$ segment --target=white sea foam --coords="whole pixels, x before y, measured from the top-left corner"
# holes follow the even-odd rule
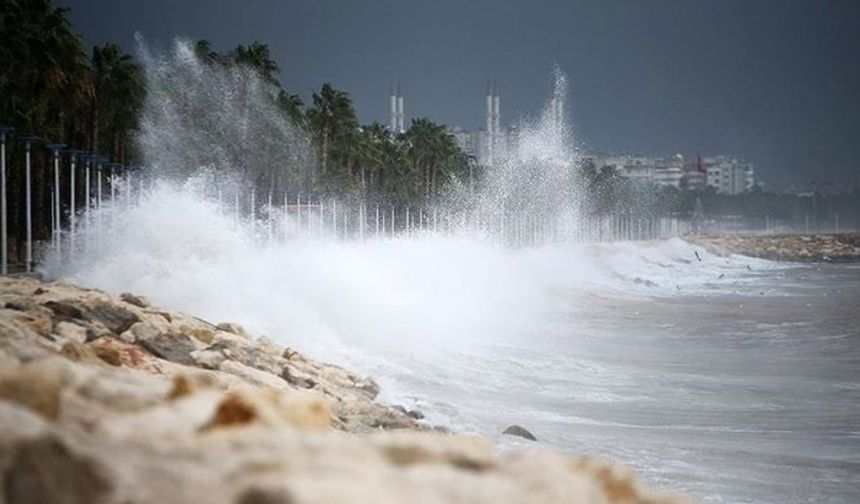
[[[553,309],[557,291],[613,295],[667,295],[680,288],[696,289],[725,271],[745,267],[746,259],[716,257],[681,240],[650,243],[569,244],[519,249],[501,247],[481,237],[422,233],[408,237],[339,241],[300,236],[266,242],[251,234],[246,223],[235,223],[232,214],[202,196],[194,180],[179,188],[171,184],[158,184],[138,206],[102,209],[101,224],[79,232],[79,242],[89,242],[96,250],[80,252],[72,259],[46,261],[48,273],[112,291],[132,291],[150,296],[157,303],[216,320],[231,319],[284,342],[324,352],[333,346],[346,345],[382,352],[434,352],[446,346],[462,347],[472,342],[496,341],[500,335],[527,334],[537,329]]]

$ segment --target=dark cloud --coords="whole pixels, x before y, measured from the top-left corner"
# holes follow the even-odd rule
[[[483,121],[483,96],[487,79],[497,74],[502,92],[502,116],[504,124],[537,110],[548,93],[552,63],[556,62],[570,75],[571,113],[581,141],[592,149],[646,153],[729,154],[752,159],[764,180],[773,184],[818,182],[858,183],[860,162],[860,1],[775,0],[529,1],[323,1],[266,1],[210,0],[203,2],[164,0],[132,1],[67,0],[74,26],[92,44],[115,39],[131,50],[135,31],[162,45],[176,35],[208,39],[221,49],[255,40],[268,43],[282,68],[282,83],[305,98],[325,80],[350,91],[362,121],[387,120],[387,94],[391,80],[402,79],[408,117],[425,116],[448,124],[477,129]]]

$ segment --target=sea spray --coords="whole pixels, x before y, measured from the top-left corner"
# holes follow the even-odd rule
[[[299,189],[312,157],[306,136],[273,104],[271,88],[249,69],[201,62],[190,42],[177,40],[169,53],[155,55],[140,43],[148,89],[139,141],[146,161],[146,189],[132,205],[109,201],[81,228],[78,242],[88,244],[86,251],[62,257],[48,254],[43,265],[50,276],[68,276],[85,284],[116,291],[132,291],[150,296],[157,302],[217,321],[230,319],[247,325],[253,331],[334,359],[339,352],[407,355],[420,359],[444,360],[444,356],[477,344],[515,338],[528,338],[541,328],[559,300],[557,291],[674,289],[679,282],[662,281],[659,271],[639,271],[642,256],[615,259],[610,249],[567,243],[581,194],[575,168],[579,158],[564,117],[566,78],[556,70],[552,95],[537,120],[521,122],[477,187],[454,187],[438,212],[439,221],[466,224],[434,232],[426,229],[385,237],[368,233],[355,240],[333,240],[338,225],[337,202],[290,213],[280,206],[281,194]],[[514,224],[529,224],[536,248],[511,247],[491,224],[500,222],[503,233],[510,233]]]
[[[244,65],[202,61],[191,42],[183,39],[175,40],[170,51],[160,53],[152,52],[138,35],[139,56],[145,69],[147,95],[141,115],[140,133],[137,140],[146,170],[159,179],[183,180],[203,169],[217,176],[219,185],[280,191],[304,189],[307,172],[314,163],[311,142],[306,133],[292,122],[287,113],[276,105],[276,89],[262,78],[251,68]]]

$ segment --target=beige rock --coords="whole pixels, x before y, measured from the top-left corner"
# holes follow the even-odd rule
[[[60,394],[63,388],[73,382],[77,375],[74,371],[71,363],[63,359],[57,358],[49,358],[7,368],[0,371],[0,398],[23,405],[49,419],[56,419],[60,411]]]
[[[87,338],[87,328],[81,325],[71,322],[61,321],[56,324],[53,333],[62,342],[70,342],[82,344],[86,342]]]

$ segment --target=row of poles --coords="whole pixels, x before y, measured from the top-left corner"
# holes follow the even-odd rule
[[[561,219],[557,215],[514,210],[483,212],[358,203],[352,204],[309,197],[284,195],[282,208],[278,210],[270,190],[266,202],[258,202],[256,191],[252,190],[244,196],[240,190],[232,191],[233,202],[224,201],[225,191],[219,188],[217,194],[219,208],[226,213],[232,211],[237,226],[249,226],[254,236],[272,242],[281,237],[285,240],[299,235],[319,238],[350,239],[404,235],[409,236],[420,232],[478,234],[508,246],[529,246],[557,242],[583,242],[660,239],[678,236],[689,232],[691,228],[687,221],[669,217],[643,217],[631,215]],[[122,164],[109,162],[106,158],[67,148],[61,143],[46,144],[52,155],[51,220],[50,245],[59,259],[74,255],[81,244],[77,243],[78,220],[82,220],[87,231],[94,222],[101,237],[102,215],[94,220],[90,212],[103,207],[104,190],[103,181],[109,183],[111,222],[115,226],[118,188],[123,185],[126,207],[133,205],[131,178],[128,174],[120,180],[115,174]],[[3,274],[7,274],[9,266],[8,245],[6,169],[6,144],[14,129],[0,126],[0,260]],[[25,145],[25,269],[29,272],[34,266],[31,159],[32,147],[40,140],[33,136],[18,137]],[[84,205],[75,199],[79,193],[75,176],[82,164]],[[70,168],[67,178],[61,175],[61,156],[67,154]],[[143,199],[145,187],[142,176],[138,181],[138,202]],[[65,183],[69,184],[69,201],[63,202],[61,189]],[[87,241],[92,239],[93,233],[85,233]],[[68,204],[68,213],[63,213],[64,203]],[[104,177],[103,170],[108,170],[108,179]],[[83,243],[87,250],[91,243]]]
[[[68,215],[70,247],[75,248],[75,232],[77,228],[78,204],[76,200],[76,175],[78,162],[82,161],[84,165],[84,192],[86,199],[83,209],[88,223],[90,211],[94,208],[101,208],[103,199],[103,169],[109,170],[111,199],[116,197],[115,173],[122,165],[118,163],[110,163],[107,158],[75,149],[66,149],[63,143],[49,143],[45,145],[52,155],[53,181],[51,195],[51,246],[59,251],[62,247],[63,209],[61,191],[62,185],[60,164],[62,153],[68,154],[71,167],[69,174],[69,211]],[[7,160],[6,151],[7,143],[15,128],[0,126],[0,274],[9,274],[8,222]],[[40,138],[33,136],[22,136],[17,139],[24,144],[25,152],[24,182],[25,220],[25,270],[30,273],[34,265],[32,178],[32,159],[33,146],[40,142]],[[95,181],[96,197],[92,199],[91,172],[95,168]]]
[[[568,219],[522,211],[485,212],[360,203],[346,204],[333,200],[323,200],[284,195],[282,205],[276,205],[270,192],[266,202],[258,206],[256,192],[252,190],[244,202],[241,193],[235,190],[230,208],[225,207],[223,191],[219,190],[216,195],[219,208],[232,214],[235,224],[249,226],[253,235],[261,240],[270,241],[298,236],[335,239],[364,239],[368,237],[410,236],[421,232],[479,235],[508,246],[529,246],[557,242],[584,242],[663,239],[687,234],[692,228],[688,221],[670,217],[643,217],[630,214]],[[248,212],[243,212],[243,202],[248,203]]]

